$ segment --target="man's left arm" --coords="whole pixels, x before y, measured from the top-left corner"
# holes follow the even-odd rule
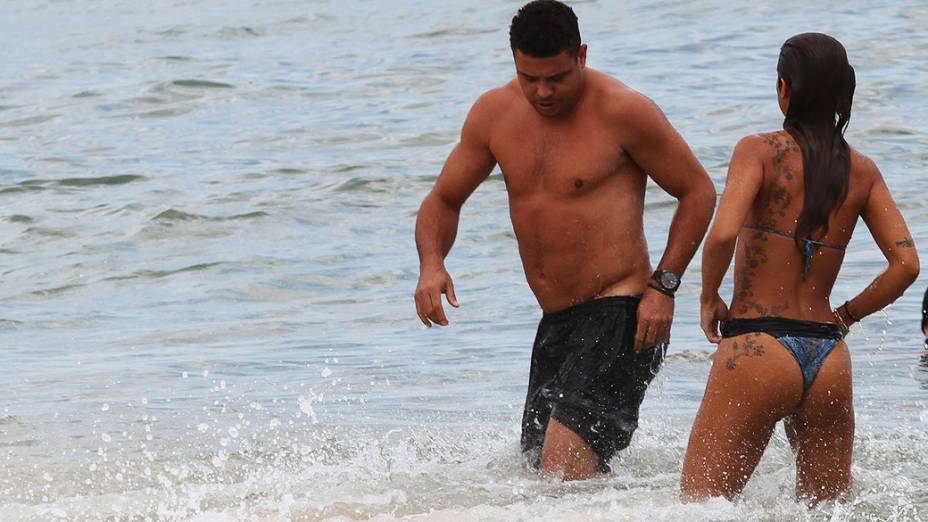
[[[642,95],[636,94],[637,99],[630,109],[624,112],[629,131],[625,141],[626,151],[637,165],[666,192],[679,201],[671,223],[667,243],[657,268],[682,276],[704,237],[712,216],[716,202],[716,191],[707,173],[689,147],[656,104]],[[638,329],[636,335],[636,351],[669,341],[674,305],[673,298],[657,290],[650,281],[638,308]]]

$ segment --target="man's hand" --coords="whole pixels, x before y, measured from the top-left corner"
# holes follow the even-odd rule
[[[455,307],[459,306],[455,294],[452,279],[443,266],[435,269],[428,269],[422,268],[415,294],[416,311],[420,319],[426,327],[431,327],[433,322],[442,326],[447,326],[448,322],[441,301],[441,294],[446,294],[449,304]]]
[[[701,297],[700,325],[710,343],[717,344],[722,340],[719,330],[720,323],[728,319],[729,311],[727,306],[717,293],[710,295]]]
[[[638,317],[637,330],[635,336],[635,351],[639,352],[668,342],[673,318],[674,306],[674,299],[648,286],[644,293],[638,307]]]

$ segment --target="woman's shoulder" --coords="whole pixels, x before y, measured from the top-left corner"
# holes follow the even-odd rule
[[[756,155],[762,159],[770,158],[781,159],[788,153],[799,150],[798,146],[793,138],[786,131],[781,130],[777,131],[765,132],[747,135],[741,138],[737,143],[735,149],[735,153]]]
[[[881,175],[876,163],[869,157],[850,145],[848,145],[850,151],[851,169],[852,174],[869,178],[872,177],[880,177]]]

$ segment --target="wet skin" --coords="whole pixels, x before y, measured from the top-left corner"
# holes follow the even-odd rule
[[[448,323],[440,298],[443,293],[454,307],[458,305],[452,281],[443,264],[454,241],[461,205],[498,164],[507,188],[511,218],[527,281],[544,312],[555,312],[589,300],[606,296],[643,294],[635,349],[650,347],[669,339],[674,300],[646,286],[652,270],[643,230],[644,193],[648,176],[679,201],[660,268],[683,274],[705,231],[715,202],[715,189],[699,162],[654,103],[613,78],[585,67],[586,45],[575,58],[566,52],[542,59],[515,52],[516,79],[483,94],[473,106],[462,129],[461,138],[447,160],[437,182],[420,207],[415,233],[420,257],[420,277],[415,297],[418,316],[425,325]],[[571,431],[560,425],[549,427],[550,440],[546,439],[542,465],[571,479],[588,476],[591,449]]]
[[[854,434],[850,356],[843,341],[830,353],[808,392],[803,394],[802,375],[796,360],[771,335],[754,333],[723,339],[719,336],[719,323],[730,318],[773,316],[847,325],[886,306],[902,294],[919,274],[919,262],[912,238],[874,162],[852,148],[848,198],[832,213],[827,233],[812,238],[835,245],[847,245],[861,216],[889,265],[865,290],[834,311],[829,297],[846,252],[827,248],[815,249],[809,279],[802,281],[803,255],[792,239],[742,227],[752,225],[793,232],[803,205],[804,188],[801,149],[786,131],[744,137],[736,146],[716,219],[704,245],[701,325],[709,341],[719,345],[701,406],[690,435],[681,481],[684,500],[703,500],[711,496],[734,497],[743,489],[759,460],[778,420],[785,420],[788,438],[796,453],[797,472],[796,495],[810,504],[839,497],[851,484],[850,468]],[[726,305],[717,292],[734,253],[735,257],[735,287],[730,305]],[[789,106],[789,87],[781,82],[777,86],[781,111]]]

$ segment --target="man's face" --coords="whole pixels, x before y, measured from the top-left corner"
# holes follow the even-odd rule
[[[578,55],[575,59],[566,51],[551,57],[540,58],[527,55],[516,49],[514,57],[518,81],[526,99],[540,115],[547,117],[557,117],[568,113],[573,107],[579,97],[583,83],[583,71],[585,67],[586,45],[581,45]]]

